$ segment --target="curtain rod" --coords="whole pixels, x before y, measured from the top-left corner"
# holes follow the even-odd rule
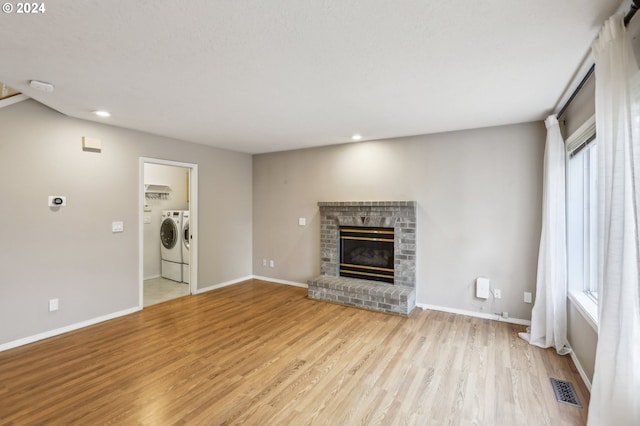
[[[593,64],[569,98],[561,109],[556,116],[560,118],[574,99],[582,89],[586,83],[595,71],[595,64]],[[631,7],[629,11],[626,15],[624,19],[624,25],[628,26],[630,22],[640,8],[640,0],[633,0]]]

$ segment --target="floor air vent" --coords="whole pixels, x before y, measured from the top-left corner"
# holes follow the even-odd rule
[[[551,378],[551,383],[557,400],[563,403],[578,407],[582,407],[580,403],[572,383],[567,381],[563,381],[558,379]]]

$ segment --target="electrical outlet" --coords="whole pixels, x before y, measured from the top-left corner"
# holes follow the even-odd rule
[[[270,268],[274,268],[275,267],[275,263],[274,260],[270,260],[269,262],[269,266]]]
[[[267,259],[262,259],[262,266],[265,267],[267,266]]]
[[[503,311],[502,314],[502,318],[504,319],[508,319],[509,317],[509,313],[505,311]]]
[[[532,303],[532,293],[530,292],[524,292],[524,302],[527,303]]]
[[[501,299],[501,290],[499,289],[494,289],[493,292],[495,299]]]

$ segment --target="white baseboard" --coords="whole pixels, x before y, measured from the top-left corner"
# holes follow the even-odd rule
[[[573,350],[570,352],[570,356],[579,373],[589,392],[591,392],[591,383],[584,370],[579,360],[575,354]]]
[[[521,325],[525,325],[527,326],[531,325],[531,321],[522,319],[514,318],[504,318],[498,315],[478,312],[464,310],[445,307],[431,305],[425,304],[417,303],[417,306],[421,308],[426,309],[445,312],[481,318]]]
[[[199,294],[225,287],[245,281],[249,280],[253,278],[253,276],[248,276],[246,277],[240,278],[224,282],[203,288],[197,289],[196,293],[194,294]]]
[[[139,307],[135,307],[99,317],[77,323],[31,336],[23,338],[6,343],[0,345],[0,352],[52,337],[72,331],[92,325],[136,312],[142,309]]]
[[[254,275],[250,278],[266,281],[292,286],[304,288],[308,288],[308,285],[306,283],[302,283],[291,281],[278,279],[267,277],[255,275]]]

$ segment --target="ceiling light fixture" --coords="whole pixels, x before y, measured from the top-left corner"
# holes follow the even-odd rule
[[[99,111],[94,111],[94,114],[100,117],[104,117],[104,118],[112,116],[111,115],[109,112],[101,110],[97,110]]]
[[[360,140],[362,139],[362,135],[358,134],[353,134],[355,135],[352,135],[351,139],[355,141]]]

